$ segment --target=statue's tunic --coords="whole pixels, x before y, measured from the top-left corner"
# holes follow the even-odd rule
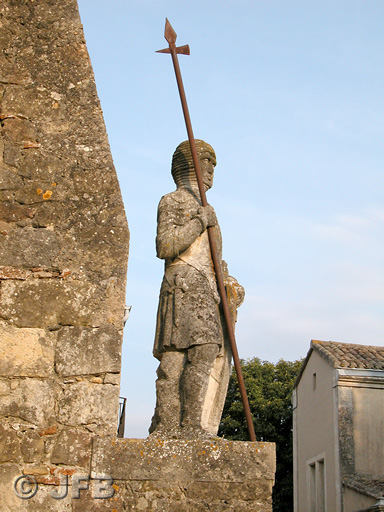
[[[191,190],[182,187],[160,199],[158,211],[158,228],[156,241],[158,256],[165,258],[165,272],[160,294],[154,349],[154,356],[160,359],[164,351],[188,349],[192,346],[211,343],[223,346],[223,332],[218,304],[220,300],[217,290],[216,279],[210,252],[208,233],[197,216],[201,203]],[[220,229],[217,224],[214,229],[218,253],[221,262],[221,236]]]

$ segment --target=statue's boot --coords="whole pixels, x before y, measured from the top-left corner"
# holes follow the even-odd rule
[[[215,344],[206,344],[192,347],[188,350],[187,361],[181,379],[181,400],[182,408],[181,413],[183,430],[186,436],[199,437],[205,434],[210,434],[202,427],[202,420],[204,408],[207,400],[207,392],[210,376],[214,362],[219,351],[219,346]]]
[[[184,366],[185,352],[170,351],[163,354],[161,361],[157,370],[156,391],[157,398],[155,411],[149,431],[153,436],[168,437],[172,437],[177,436],[180,429],[180,377]]]

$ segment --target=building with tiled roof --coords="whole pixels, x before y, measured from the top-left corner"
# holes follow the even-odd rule
[[[384,370],[384,346],[380,347],[360,345],[345,343],[341,343],[329,341],[328,342],[313,340],[311,344],[311,348],[316,350],[336,368],[349,368],[372,369]]]
[[[384,347],[313,340],[294,387],[293,397],[294,421],[294,488],[295,512],[375,512],[384,511]]]

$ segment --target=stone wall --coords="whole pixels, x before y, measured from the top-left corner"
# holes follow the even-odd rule
[[[235,442],[217,438],[211,441],[193,440],[169,440],[150,438],[146,440],[129,439],[114,441],[108,439],[98,438],[94,440],[91,466],[92,476],[99,474],[109,474],[114,481],[115,495],[109,500],[99,500],[99,507],[91,510],[106,510],[100,502],[110,503],[111,509],[122,510],[139,510],[149,512],[212,511],[219,512],[272,512],[272,490],[275,472],[275,445],[271,443]]]
[[[0,8],[0,291],[0,491],[1,510],[39,510],[32,502],[17,499],[10,483],[21,473],[33,475],[41,482],[51,483],[60,473],[89,472],[92,437],[97,434],[115,435],[117,426],[121,349],[129,234],[119,187],[113,164],[90,61],[75,0],[2,0]]]

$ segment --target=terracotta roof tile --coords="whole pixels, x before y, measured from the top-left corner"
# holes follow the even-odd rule
[[[315,350],[327,360],[331,364],[336,368],[351,368],[374,369],[384,370],[384,346],[380,347],[343,343],[328,341],[324,341],[312,340],[311,348]]]

